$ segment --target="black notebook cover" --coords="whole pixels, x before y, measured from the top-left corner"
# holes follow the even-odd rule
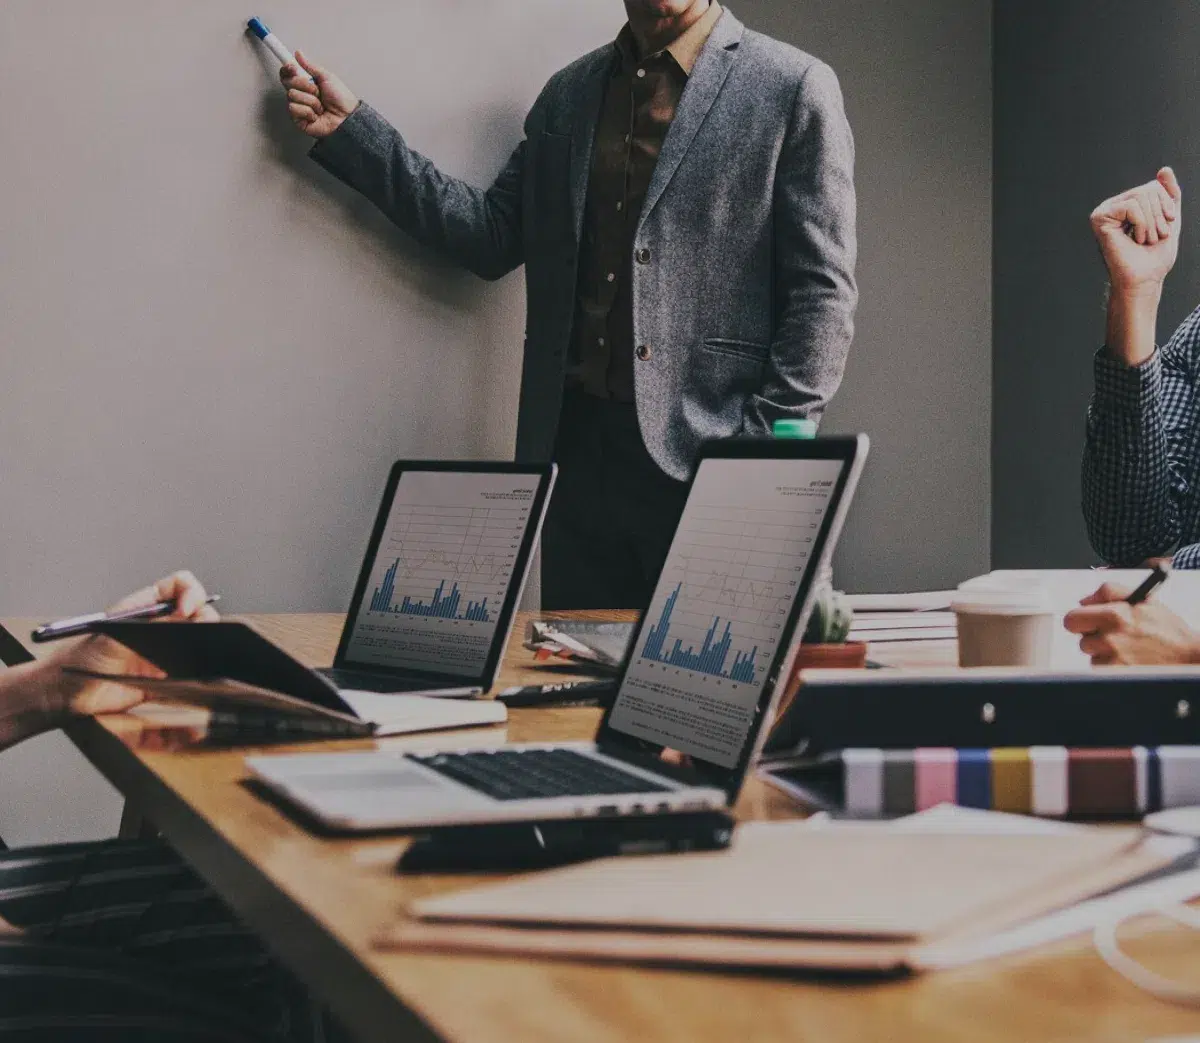
[[[245,624],[233,622],[203,623],[101,623],[94,628],[147,660],[167,674],[166,679],[121,679],[141,685],[148,693],[229,713],[246,712],[253,715],[316,716],[343,722],[349,732],[366,734],[373,726],[360,720],[331,683]]]
[[[805,672],[793,703],[775,726],[764,751],[765,755],[814,754],[846,748],[909,749],[923,747],[982,748],[1045,745],[1073,747],[1116,747],[1200,744],[1200,670],[1179,668],[1105,668],[1079,673],[978,670],[923,674],[877,671]]]

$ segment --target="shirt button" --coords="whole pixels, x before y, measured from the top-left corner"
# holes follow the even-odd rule
[[[610,272],[606,277],[607,282],[612,283],[615,281],[616,277],[615,273]]]
[[[646,70],[639,68],[637,71],[638,78],[645,78],[646,74]]]
[[[649,345],[641,345],[637,348],[635,353],[638,359],[642,361],[648,361],[651,357],[651,350]]]
[[[605,338],[601,337],[599,338],[598,339],[598,345],[601,347],[605,346],[606,340],[605,342]]]
[[[647,248],[641,248],[637,250],[635,257],[638,263],[644,265],[649,263],[651,259],[651,251]]]
[[[618,212],[619,212],[623,210],[623,202],[619,202],[615,205]]]

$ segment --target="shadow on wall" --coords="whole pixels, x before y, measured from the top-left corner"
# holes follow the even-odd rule
[[[492,365],[506,365],[511,346],[496,341],[497,331],[491,321],[497,288],[413,240],[388,220],[373,204],[332,176],[307,157],[313,141],[297,130],[289,117],[275,63],[248,33],[246,39],[268,82],[260,96],[258,118],[265,159],[289,172],[296,192],[313,197],[302,202],[307,208],[314,199],[323,210],[337,214],[342,222],[356,232],[355,241],[377,261],[382,260],[397,282],[406,286],[413,296],[434,303],[438,310],[451,309],[463,315],[474,325],[479,339],[478,364],[451,377],[469,388],[475,416],[488,416],[496,385]],[[505,106],[472,123],[469,129],[482,141],[491,142],[509,137],[516,143],[525,115]],[[488,443],[495,440],[482,426],[466,432],[474,453],[486,457]],[[397,339],[404,337],[404,329],[396,330]]]

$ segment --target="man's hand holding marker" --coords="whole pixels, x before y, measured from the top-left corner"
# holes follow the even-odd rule
[[[316,139],[322,139],[334,133],[359,104],[359,100],[338,77],[310,61],[299,50],[294,54],[267,27],[259,18],[251,18],[247,27],[281,63],[280,78],[288,96],[289,112],[295,125],[303,132]]]

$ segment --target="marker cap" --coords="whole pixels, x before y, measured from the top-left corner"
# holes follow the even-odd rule
[[[259,18],[255,17],[249,20],[247,24],[250,31],[254,33],[260,40],[266,38],[271,32]]]
[[[813,439],[817,437],[818,429],[817,421],[810,419],[779,419],[773,422],[772,430],[774,437],[781,438]]]

